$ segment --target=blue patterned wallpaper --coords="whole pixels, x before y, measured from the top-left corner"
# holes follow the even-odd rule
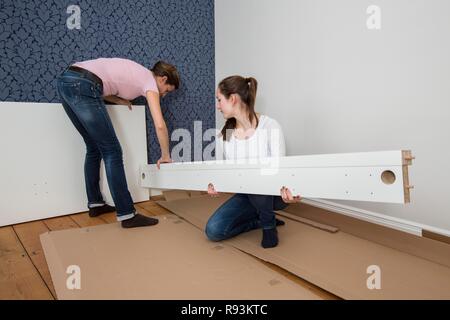
[[[100,57],[124,57],[150,67],[158,60],[162,59],[177,66],[181,77],[181,88],[162,100],[162,109],[170,132],[175,128],[186,128],[193,134],[193,121],[202,120],[203,131],[215,127],[214,88],[214,0],[133,0],[125,1],[83,0],[79,1],[53,0],[1,0],[0,7],[0,101],[39,102],[60,102],[56,90],[55,78],[69,63]],[[147,109],[149,162],[154,163],[159,157],[159,147],[153,125]],[[78,5],[80,9],[80,29],[69,29],[66,22],[73,12],[67,10],[70,5]],[[139,99],[134,103],[145,103],[145,99]]]

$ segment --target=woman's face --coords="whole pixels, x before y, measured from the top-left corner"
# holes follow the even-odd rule
[[[156,76],[156,81],[160,97],[163,97],[168,93],[175,90],[175,87],[176,86],[165,83],[167,82],[167,78],[166,76],[162,77]]]
[[[216,94],[217,105],[217,109],[221,112],[224,118],[227,119],[234,117],[234,113],[235,109],[233,106],[234,106],[234,97],[232,94],[228,99],[219,91],[221,90],[217,89]]]

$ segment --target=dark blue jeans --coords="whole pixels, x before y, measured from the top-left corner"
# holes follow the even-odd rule
[[[213,241],[218,241],[230,238],[244,232],[259,228],[268,229],[276,227],[275,213],[274,210],[282,210],[289,205],[283,202],[281,196],[254,195],[252,194],[235,194],[220,207],[215,212],[210,218],[207,223],[205,231],[208,238]]]
[[[101,86],[80,73],[69,70],[65,70],[59,77],[57,83],[58,90],[64,109],[71,121],[82,137],[86,145],[86,153],[84,167],[85,182],[89,208],[105,203],[101,193],[99,184],[100,178],[100,161],[104,160],[108,185],[116,208],[117,218],[120,221],[132,218],[136,213],[126,180],[121,147],[102,98],[103,93]]]

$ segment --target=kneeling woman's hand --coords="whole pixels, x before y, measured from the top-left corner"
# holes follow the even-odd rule
[[[210,196],[218,196],[219,193],[215,190],[214,185],[211,183],[208,184],[208,189],[207,191]]]
[[[290,190],[284,186],[280,189],[280,194],[282,198],[282,200],[286,203],[296,203],[300,202],[301,198],[301,195],[293,196]]]

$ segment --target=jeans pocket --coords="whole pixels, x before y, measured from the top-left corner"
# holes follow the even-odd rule
[[[101,98],[102,94],[100,87],[98,84],[89,80],[85,80],[85,81],[80,82],[80,95],[82,96],[94,98]]]
[[[59,81],[58,82],[58,87],[61,95],[62,94],[66,100],[71,100],[69,101],[74,102],[78,101],[80,94],[80,83],[76,81],[72,81],[68,82],[61,80]]]

